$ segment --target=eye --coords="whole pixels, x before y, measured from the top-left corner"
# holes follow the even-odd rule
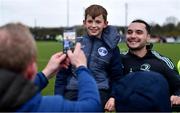
[[[94,21],[98,24],[103,23],[99,20]]]
[[[143,32],[142,30],[138,30],[137,29],[136,34],[140,35],[144,33]]]
[[[128,35],[129,33],[129,35],[133,33],[133,31],[132,30],[128,30],[127,33]]]
[[[92,23],[94,21],[90,20],[87,20],[87,23]]]

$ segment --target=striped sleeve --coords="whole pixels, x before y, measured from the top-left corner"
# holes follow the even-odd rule
[[[154,56],[166,63],[169,68],[174,69],[175,67],[172,61],[168,58],[159,54],[159,53],[155,51],[151,51],[153,55],[156,55]]]

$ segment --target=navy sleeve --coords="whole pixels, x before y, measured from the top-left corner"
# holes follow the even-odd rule
[[[164,66],[164,70],[163,68],[164,72],[163,70],[163,76],[164,74],[169,84],[170,88],[170,90],[171,94],[180,96],[180,76],[176,70],[172,69],[167,66]]]
[[[110,76],[110,80],[111,94],[111,95],[109,96],[114,97],[114,88],[119,80],[123,77],[123,67],[121,59],[120,52],[118,47],[116,47],[113,51],[113,55],[111,60],[110,67],[111,67],[109,71]]]
[[[68,72],[69,68],[68,70],[66,69],[62,70],[61,70],[57,73],[55,81],[54,94],[57,95],[64,95],[64,91],[67,84],[67,80]]]
[[[39,106],[36,101],[37,112],[44,112],[42,111],[49,112],[99,112],[102,110],[101,105],[100,98],[98,90],[96,83],[94,79],[91,75],[90,71],[86,68],[82,66],[81,66],[75,70],[78,80],[79,83],[78,88],[79,88],[78,99],[77,101],[72,101],[64,99],[63,96],[59,95],[51,96],[43,96],[39,102]]]
[[[165,76],[165,77],[167,80],[170,88],[170,92],[171,94],[180,96],[180,75],[179,75],[177,70],[176,69],[176,68],[173,63],[171,59],[162,55],[158,54],[156,51],[152,51],[161,62],[160,67],[159,65],[160,71],[160,73]]]
[[[39,88],[38,90],[40,91],[47,86],[48,82],[48,80],[42,72],[40,72],[36,74],[34,82],[36,86],[40,87]]]
[[[78,84],[79,90],[77,103],[76,101],[65,101],[63,107],[64,110],[69,112],[76,111],[82,112],[83,111],[90,112],[97,111],[101,111],[102,108],[101,107],[100,97],[96,83],[93,77],[89,75],[91,75],[91,74],[89,70],[83,66],[79,66],[81,67],[77,68],[76,73],[78,79],[79,85]]]

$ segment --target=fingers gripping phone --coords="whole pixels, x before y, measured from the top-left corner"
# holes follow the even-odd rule
[[[68,49],[69,50],[73,50],[76,42],[76,33],[74,29],[65,29],[63,35],[63,52],[66,53]]]

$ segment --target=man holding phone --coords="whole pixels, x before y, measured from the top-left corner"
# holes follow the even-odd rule
[[[81,49],[81,44],[77,43],[74,52],[70,50],[67,51],[67,54],[63,54],[61,51],[57,53],[52,56],[47,65],[42,71],[37,74],[37,51],[35,41],[32,35],[27,27],[20,23],[10,23],[0,27],[0,94],[1,98],[0,99],[0,112],[45,112],[95,112],[100,111],[101,107],[100,100],[98,90],[94,79],[91,75],[90,71],[87,69],[87,65],[86,58],[83,51]],[[78,88],[79,92],[77,101],[71,101],[64,99],[62,95],[50,96],[41,96],[40,91],[48,85],[48,79],[53,77],[57,70],[62,69],[67,67],[66,59],[68,57],[72,65],[76,67],[75,73],[76,73],[79,84]]]

